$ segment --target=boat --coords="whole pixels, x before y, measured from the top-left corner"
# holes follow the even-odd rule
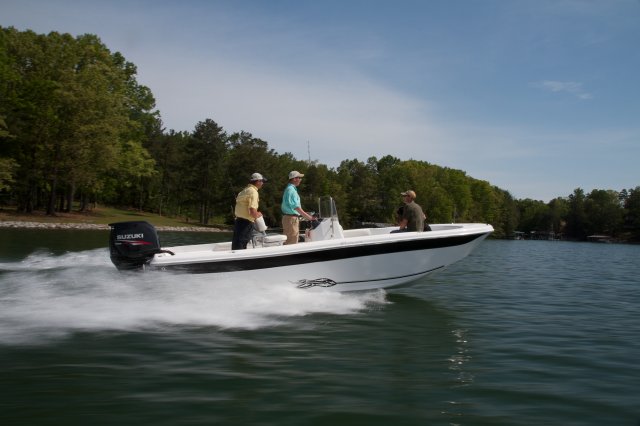
[[[340,224],[335,203],[331,196],[320,197],[314,228],[306,230],[301,243],[290,245],[284,245],[285,235],[256,231],[246,250],[231,250],[231,241],[161,248],[156,229],[145,221],[111,223],[109,240],[111,260],[118,269],[199,274],[210,274],[213,279],[258,280],[265,283],[289,283],[300,288],[324,287],[340,291],[355,291],[394,288],[408,285],[432,273],[439,271],[469,255],[494,230],[490,224],[472,223],[430,224],[431,232],[398,232],[398,226],[375,227],[345,230]]]

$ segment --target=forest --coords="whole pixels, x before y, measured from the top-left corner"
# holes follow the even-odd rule
[[[481,222],[494,225],[496,238],[509,238],[517,231],[529,236],[542,235],[571,240],[585,240],[592,234],[606,235],[620,241],[640,242],[640,186],[624,189],[597,189],[587,193],[581,188],[547,202],[528,199],[514,199],[508,191],[467,175],[464,171],[439,166],[422,159],[401,160],[390,155],[380,158],[344,159],[336,169],[309,159],[298,159],[288,152],[278,153],[267,142],[247,132],[228,133],[212,118],[203,117],[191,131],[165,130],[151,89],[137,83],[137,67],[117,52],[111,52],[96,35],[43,34],[0,27],[0,207],[25,212],[43,211],[50,215],[73,210],[88,211],[99,205],[116,206],[181,218],[202,225],[232,223],[235,196],[247,183],[252,172],[259,172],[269,179],[260,194],[261,209],[269,226],[280,224],[280,199],[290,170],[298,170],[306,175],[300,188],[303,208],[312,212],[320,195],[334,196],[344,227],[351,228],[363,223],[393,223],[396,209],[401,205],[400,191],[414,189],[430,223]]]

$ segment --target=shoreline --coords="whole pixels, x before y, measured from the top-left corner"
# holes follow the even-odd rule
[[[75,223],[53,223],[41,222],[19,221],[0,221],[0,229],[6,228],[17,229],[39,229],[62,230],[103,230],[107,231],[111,228],[107,225],[101,224]],[[184,227],[162,226],[154,226],[157,231],[191,232],[227,232],[226,230],[218,228],[200,227]]]

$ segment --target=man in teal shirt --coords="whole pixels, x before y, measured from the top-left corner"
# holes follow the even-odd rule
[[[313,220],[312,216],[304,211],[301,207],[300,198],[297,189],[301,182],[301,180],[304,175],[297,171],[291,171],[289,174],[289,182],[284,191],[282,200],[281,209],[283,215],[282,220],[283,231],[287,238],[285,244],[294,244],[298,243],[299,237],[299,222],[301,216],[309,220]]]

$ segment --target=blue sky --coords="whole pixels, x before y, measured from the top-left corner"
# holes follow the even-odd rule
[[[277,153],[290,152],[299,159],[312,159],[336,168],[343,159],[365,160],[390,154],[404,160],[411,158],[456,169],[509,191],[514,197],[544,200],[571,194],[575,188],[616,190],[640,186],[640,0],[442,0],[216,1],[0,0],[0,25],[43,33],[96,34],[112,52],[118,51],[138,67],[138,82],[151,88],[167,129],[192,132],[197,122],[212,118],[229,133],[243,130],[267,141]]]

